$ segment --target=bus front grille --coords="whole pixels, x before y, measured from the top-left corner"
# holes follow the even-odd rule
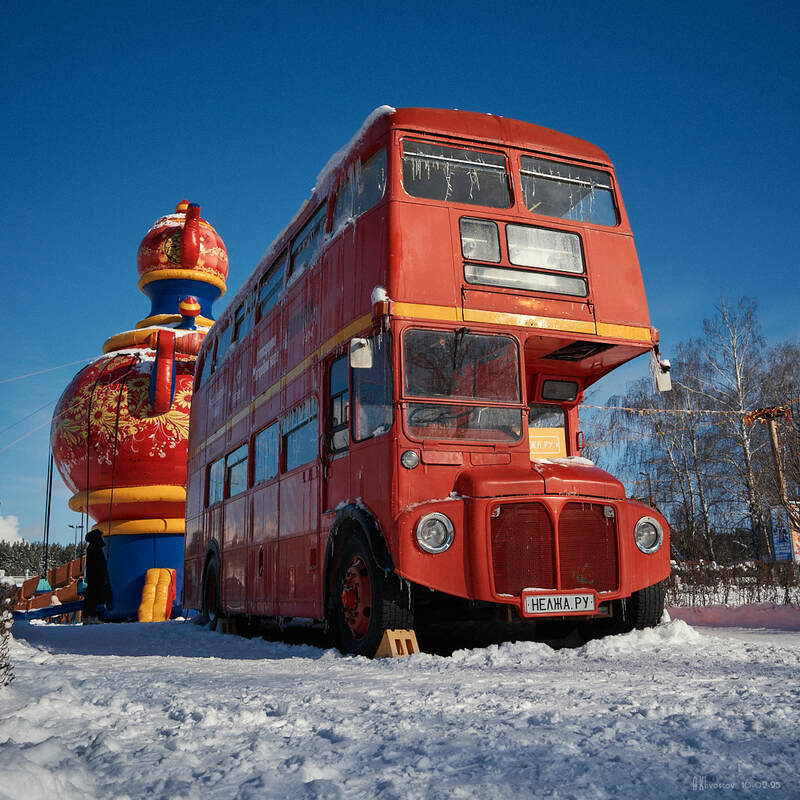
[[[597,591],[610,591],[617,589],[617,549],[616,516],[606,516],[606,508],[613,514],[613,508],[599,504],[571,502],[565,505],[559,518],[559,563],[562,589],[582,589],[591,588]]]
[[[550,518],[542,503],[528,503],[508,503],[499,507],[500,515],[491,519],[492,557],[496,593],[518,596],[523,588],[556,588],[556,575],[553,542],[553,530]]]
[[[617,589],[617,542],[615,516],[604,510],[610,507],[594,503],[570,502],[563,507],[558,522],[559,559],[556,564],[555,536],[551,520],[543,504],[536,502],[502,504],[497,509],[499,514],[491,518],[491,547],[495,589],[498,594],[517,596],[526,588],[571,590],[590,589],[608,591]]]

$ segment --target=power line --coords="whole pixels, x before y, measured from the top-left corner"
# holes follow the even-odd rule
[[[32,377],[74,365],[88,363],[94,360],[96,356],[79,360],[47,368],[33,372],[9,378],[0,379],[0,384],[12,382]]]

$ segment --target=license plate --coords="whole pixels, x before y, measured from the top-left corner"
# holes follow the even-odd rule
[[[524,610],[526,615],[556,615],[566,613],[595,611],[595,594],[586,594],[528,595],[524,597]]]

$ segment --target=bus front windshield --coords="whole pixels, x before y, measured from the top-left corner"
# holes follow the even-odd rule
[[[404,393],[408,400],[405,410],[406,429],[411,438],[430,439],[463,439],[483,441],[518,441],[522,432],[522,414],[519,407],[511,408],[506,406],[520,404],[519,367],[518,349],[515,340],[507,336],[474,334],[463,328],[453,331],[411,329],[404,334]]]

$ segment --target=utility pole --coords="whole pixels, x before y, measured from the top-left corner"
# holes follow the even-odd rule
[[[68,524],[69,528],[73,529],[74,535],[75,553],[76,557],[80,557],[79,549],[79,544],[81,544],[83,539],[83,534],[84,524],[82,520],[79,524]]]
[[[768,427],[770,441],[775,467],[781,503],[787,514],[792,542],[792,552],[794,561],[799,557],[794,551],[794,543],[800,524],[797,513],[789,501],[781,455],[777,429],[777,419],[791,419],[791,409],[787,406],[774,407],[757,409],[746,416],[744,420],[746,424],[751,424],[757,420],[764,420]]]

